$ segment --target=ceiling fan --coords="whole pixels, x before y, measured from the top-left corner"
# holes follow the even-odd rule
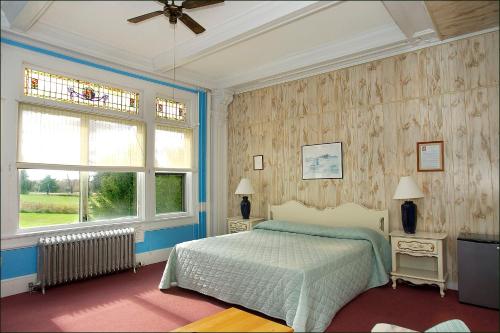
[[[169,18],[169,23],[176,24],[178,19],[183,22],[186,26],[194,32],[194,33],[199,34],[205,31],[203,27],[187,14],[183,13],[183,9],[192,9],[206,6],[224,2],[224,0],[187,0],[183,1],[181,5],[176,5],[174,0],[171,0],[170,4],[168,0],[162,0],[158,1],[164,4],[163,10],[156,11],[129,19],[126,21],[133,23],[138,23],[143,21],[157,16],[163,14]]]

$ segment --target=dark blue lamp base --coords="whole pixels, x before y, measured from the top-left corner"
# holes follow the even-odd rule
[[[414,234],[416,229],[416,205],[411,201],[405,201],[401,206],[402,221],[404,232],[410,234]]]
[[[243,219],[249,219],[250,212],[251,208],[251,204],[247,196],[243,196],[242,201],[240,206]]]

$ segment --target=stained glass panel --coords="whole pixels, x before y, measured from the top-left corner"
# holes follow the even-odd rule
[[[160,98],[156,98],[157,117],[170,120],[185,121],[186,119],[186,105],[182,103],[173,100]]]
[[[138,114],[138,93],[110,87],[82,80],[75,79],[36,70],[25,68],[25,75],[24,92],[26,96],[30,96],[63,102],[84,105],[134,114]]]

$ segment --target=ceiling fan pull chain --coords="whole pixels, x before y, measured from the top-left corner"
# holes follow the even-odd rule
[[[174,85],[176,82],[176,24],[174,24],[174,40],[173,59],[173,77]],[[176,101],[175,98],[175,89],[176,88],[172,87],[173,91],[172,97],[174,102]]]

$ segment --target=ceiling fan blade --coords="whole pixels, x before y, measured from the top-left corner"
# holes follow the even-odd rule
[[[224,0],[186,0],[182,3],[182,7],[186,9],[192,9],[201,7],[215,4],[224,2]]]
[[[163,11],[156,11],[154,12],[153,12],[139,16],[132,18],[131,18],[126,21],[133,23],[137,23],[153,17],[163,14]]]
[[[184,13],[183,13],[181,17],[179,19],[190,29],[194,32],[194,33],[199,34],[205,31],[205,29],[192,18],[188,15]]]

